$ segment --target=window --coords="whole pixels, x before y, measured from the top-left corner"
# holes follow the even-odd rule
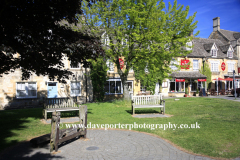
[[[196,70],[194,71],[199,70],[199,67],[198,60],[193,60],[193,70]]]
[[[148,65],[147,65],[144,70],[146,74],[148,71],[149,73],[148,66]]]
[[[81,94],[81,89],[80,82],[71,82],[71,96],[80,96]]]
[[[228,72],[233,72],[234,68],[234,63],[228,63]]]
[[[16,97],[19,98],[37,98],[37,86],[36,82],[17,82],[16,87]]]
[[[112,62],[109,60],[107,60],[106,65],[107,63],[107,67],[110,69],[107,71],[113,72],[114,70],[114,66],[113,62]]]
[[[128,42],[128,39],[124,39],[126,40],[123,40],[122,45],[126,46]]]
[[[172,59],[172,61],[170,63],[170,68],[173,70],[177,70],[178,69],[177,64],[178,66],[178,62],[174,59]]]
[[[123,93],[122,88],[122,84],[120,79],[110,79],[105,82],[105,86],[104,89],[106,94],[121,94]]]
[[[233,56],[233,51],[229,51],[227,52],[228,58],[232,58]]]
[[[218,66],[218,62],[211,62],[211,71],[214,72],[218,72],[219,71]]]
[[[79,69],[81,65],[80,64],[79,62],[71,62],[70,67],[71,69],[75,69],[75,68]]]
[[[143,86],[141,83],[140,87],[140,91],[144,93],[146,92],[146,86]]]
[[[162,88],[167,88],[168,87],[168,83],[169,82],[165,81],[163,82],[162,83]]]
[[[170,84],[169,92],[185,92],[185,87],[184,89],[185,85],[185,82],[179,82],[171,81]]]
[[[187,42],[186,45],[186,50],[192,50],[192,42]]]
[[[216,57],[217,55],[217,50],[216,49],[212,49],[211,52],[211,56]]]
[[[129,72],[134,72],[133,68],[131,68],[130,67]]]
[[[102,40],[102,43],[105,45],[109,45],[109,40],[108,36],[104,36]]]

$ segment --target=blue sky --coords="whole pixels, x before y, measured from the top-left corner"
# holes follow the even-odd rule
[[[240,0],[177,0],[177,3],[185,6],[186,8],[187,4],[190,8],[189,15],[193,15],[194,12],[197,12],[195,19],[196,20],[198,21],[197,27],[194,31],[194,33],[198,31],[199,30],[200,32],[197,37],[206,38],[208,38],[211,33],[213,30],[213,21],[212,19],[216,17],[220,17],[220,29],[222,29],[240,32]],[[175,0],[164,0],[165,3],[171,2],[172,5],[174,1]]]

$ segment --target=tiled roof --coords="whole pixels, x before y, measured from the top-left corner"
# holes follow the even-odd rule
[[[239,33],[235,33],[234,32],[233,37],[238,40],[240,37],[240,33],[238,32]]]
[[[200,78],[198,79],[204,78],[202,79],[207,78],[206,76],[202,74],[198,71],[180,71],[178,72],[173,72],[170,76],[174,78]]]
[[[230,46],[230,44],[226,44],[228,45],[219,46],[219,48],[220,48],[222,52],[226,54]]]
[[[212,47],[213,44],[215,43],[218,49],[217,53],[217,57],[215,58],[228,58],[226,50],[227,51],[229,47],[229,45],[226,45],[221,41],[217,39],[213,39],[199,38],[194,38],[193,41],[193,46],[192,53],[188,54],[187,57],[189,57],[204,58],[202,57],[210,58],[212,57],[210,51]],[[234,54],[233,58],[230,59],[237,59],[237,56]]]
[[[237,40],[239,37],[240,39],[240,37],[237,36],[240,34],[240,32],[231,31],[227,30],[220,29],[219,32],[223,34],[229,41]],[[236,33],[238,34],[235,34]]]

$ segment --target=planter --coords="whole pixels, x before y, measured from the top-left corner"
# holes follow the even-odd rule
[[[184,97],[188,97],[187,93],[186,95],[185,93]]]
[[[196,94],[196,97],[199,97],[199,94]]]

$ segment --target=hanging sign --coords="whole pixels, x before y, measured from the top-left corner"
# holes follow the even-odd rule
[[[222,71],[224,71],[226,66],[224,62],[222,62],[221,67]]]
[[[120,68],[122,69],[124,66],[124,61],[120,58],[119,57]]]
[[[176,82],[185,82],[185,79],[176,79]]]
[[[182,59],[181,62],[181,69],[189,69],[190,65],[190,64],[189,60],[186,60]]]
[[[198,79],[198,82],[205,82],[207,80],[205,79]]]

